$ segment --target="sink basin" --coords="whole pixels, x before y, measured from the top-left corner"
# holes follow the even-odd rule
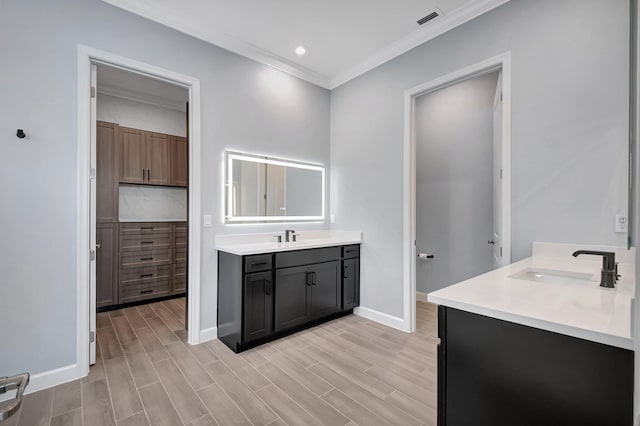
[[[519,279],[537,282],[542,282],[568,284],[585,284],[592,280],[592,274],[547,269],[535,268],[527,268],[509,276],[511,278]]]

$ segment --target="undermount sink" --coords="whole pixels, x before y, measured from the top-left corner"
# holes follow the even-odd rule
[[[535,268],[527,268],[509,276],[509,278],[519,279],[537,282],[542,282],[568,284],[585,284],[592,280],[592,274],[547,269]]]

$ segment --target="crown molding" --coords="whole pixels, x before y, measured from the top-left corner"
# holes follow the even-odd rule
[[[329,77],[297,64],[285,58],[271,53],[266,50],[210,28],[205,31],[177,17],[169,11],[164,9],[159,6],[140,1],[133,2],[125,0],[101,0],[104,2],[151,20],[240,55],[275,68],[326,89],[329,88],[330,81]]]
[[[426,27],[419,29],[388,46],[366,60],[331,79],[330,86],[331,90],[397,57],[418,46],[491,10],[508,2],[510,0],[477,0],[452,11],[428,23]]]
[[[450,12],[432,21],[425,27],[417,30],[386,47],[364,61],[352,67],[332,78],[295,63],[287,59],[256,46],[210,28],[204,30],[195,26],[186,20],[181,19],[159,5],[147,1],[111,0],[101,0],[104,2],[159,23],[232,52],[275,68],[326,89],[333,89],[414,48],[493,9],[510,0],[476,0]]]

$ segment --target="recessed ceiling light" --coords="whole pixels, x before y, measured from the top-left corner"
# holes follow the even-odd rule
[[[301,46],[296,47],[295,52],[297,55],[301,56],[305,54],[306,52],[306,48],[304,46],[300,45]]]

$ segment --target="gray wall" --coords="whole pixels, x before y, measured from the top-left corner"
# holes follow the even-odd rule
[[[97,120],[116,123],[122,126],[168,134],[178,136],[186,136],[186,113],[184,112],[140,102],[125,99],[100,93],[97,93]]]
[[[415,104],[416,169],[416,213],[417,251],[434,254],[435,258],[430,260],[418,260],[416,267],[416,287],[418,291],[427,293],[484,273],[493,268],[493,246],[487,244],[493,235],[493,108],[498,72],[471,79],[419,97]]]
[[[331,209],[336,215],[335,229],[359,229],[363,230],[361,302],[363,306],[395,316],[402,317],[403,192],[403,93],[409,88],[507,51],[512,53],[512,256],[515,261],[529,255],[531,241],[594,243],[622,246],[626,243],[624,234],[613,234],[614,213],[627,209],[628,53],[628,1],[593,0],[539,1],[513,0],[506,4],[394,59],[331,92]]]
[[[198,78],[201,82],[202,129],[202,212],[215,215],[214,227],[202,230],[202,328],[216,326],[216,304],[217,256],[214,248],[214,234],[282,230],[283,225],[222,225],[222,182],[223,149],[232,149],[325,164],[329,164],[329,92],[271,68],[200,41],[96,0],[4,0],[0,11],[0,97],[0,177],[2,184],[0,218],[4,230],[0,244],[0,268],[2,275],[0,298],[2,349],[0,353],[1,375],[27,371],[37,373],[75,363],[76,321],[76,89],[77,47],[80,43]],[[15,136],[16,128],[24,128],[29,138],[19,141]]]

